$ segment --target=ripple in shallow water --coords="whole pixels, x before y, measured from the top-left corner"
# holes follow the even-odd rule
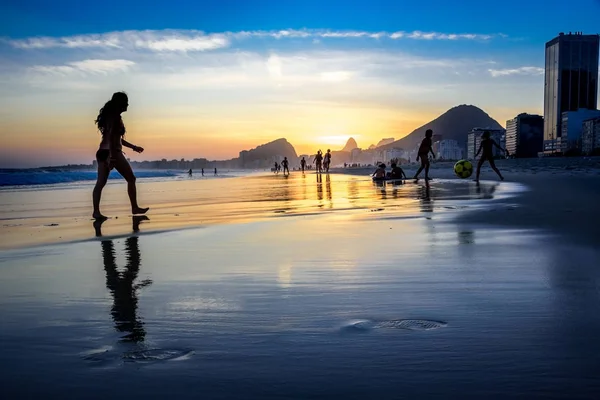
[[[390,329],[420,330],[419,331],[436,329],[446,327],[447,323],[442,321],[415,319],[401,319],[399,320],[376,321],[370,320],[353,320],[345,324],[341,329],[343,331],[368,331],[374,329],[380,329],[385,328]]]
[[[189,359],[195,352],[189,349],[162,349],[158,348],[150,349],[140,349],[131,351],[123,352],[114,351],[112,347],[107,346],[99,349],[93,350],[84,354],[83,359],[91,363],[95,366],[102,367],[114,366],[123,362],[132,363],[142,363],[146,364],[150,363],[172,361],[181,361]]]

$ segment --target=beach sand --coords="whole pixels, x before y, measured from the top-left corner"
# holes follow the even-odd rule
[[[11,194],[15,209],[10,211],[4,194],[0,195],[3,217],[13,216],[2,232],[4,250],[0,252],[1,383],[7,398],[58,397],[83,398],[380,398],[596,398],[599,392],[600,276],[599,218],[594,211],[600,186],[594,169],[571,176],[571,171],[532,173],[531,168],[508,170],[506,182],[498,183],[487,170],[480,185],[451,178],[439,164],[429,189],[423,183],[398,186],[373,184],[363,173],[324,175],[320,183],[314,174],[227,179],[205,185],[195,182],[140,184],[141,203],[153,206],[147,220],[134,230],[127,210],[124,184],[110,186],[103,201],[106,213],[120,218],[106,221],[97,231],[85,214],[89,209],[89,190],[75,189],[67,195],[52,193]],[[53,198],[56,209],[49,211],[41,201]]]

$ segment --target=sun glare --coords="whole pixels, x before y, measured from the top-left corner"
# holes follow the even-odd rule
[[[318,137],[318,144],[334,146],[339,147],[343,147],[351,136],[349,135],[324,135],[326,136],[322,136]]]

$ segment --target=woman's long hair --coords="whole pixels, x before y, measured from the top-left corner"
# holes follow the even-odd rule
[[[128,95],[124,92],[115,92],[112,97],[100,110],[96,120],[95,121],[101,134],[104,135],[108,128],[109,121],[120,113],[123,109],[124,104],[127,104],[128,100]]]

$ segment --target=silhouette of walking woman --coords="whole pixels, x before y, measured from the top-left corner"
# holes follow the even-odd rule
[[[102,135],[102,139],[98,150],[96,154],[96,158],[98,166],[98,175],[96,184],[93,191],[93,218],[98,219],[107,219],[101,213],[99,208],[102,191],[107,181],[110,172],[114,167],[126,181],[128,185],[127,189],[131,205],[132,214],[143,214],[147,212],[149,208],[140,208],[137,202],[136,178],[129,163],[125,157],[122,151],[123,146],[130,148],[134,151],[140,153],[144,151],[143,148],[132,144],[126,141],[124,137],[126,130],[121,117],[121,113],[126,112],[128,108],[128,96],[123,92],[118,92],[113,94],[112,98],[100,110],[97,118],[95,121]]]
[[[141,255],[138,242],[138,237],[129,237],[125,242],[125,247],[127,263],[124,272],[119,272],[116,265],[114,245],[112,240],[104,240],[101,242],[104,267],[106,274],[106,286],[113,298],[113,304],[111,310],[111,314],[115,325],[115,329],[119,332],[124,333],[120,340],[123,342],[143,342],[146,334],[141,320],[137,315],[138,303],[137,292],[139,289],[152,284],[152,280],[146,280],[139,283],[135,284],[139,271],[141,263]]]

